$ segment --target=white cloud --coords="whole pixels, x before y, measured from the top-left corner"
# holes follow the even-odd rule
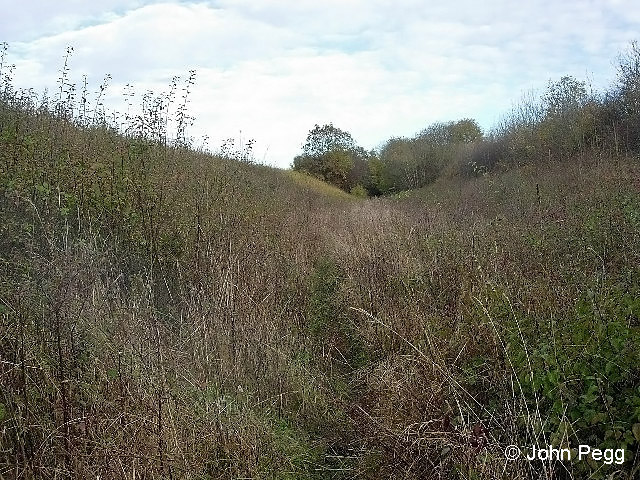
[[[11,9],[0,0],[0,11],[9,12],[0,19],[0,28],[9,40],[12,59],[17,64],[16,83],[22,86],[54,87],[66,45],[73,45],[72,76],[76,82],[86,73],[95,91],[105,73],[113,74],[111,93],[116,108],[123,108],[121,93],[125,83],[135,84],[136,92],[167,90],[172,76],[198,70],[190,108],[196,119],[193,135],[209,134],[214,146],[229,137],[255,138],[258,159],[268,150],[267,162],[288,166],[313,124],[330,122],[351,132],[363,146],[371,148],[393,135],[410,135],[436,121],[472,116],[488,127],[527,89],[544,87],[548,79],[570,74],[583,78],[589,73],[598,88],[612,81],[615,56],[632,39],[640,24],[640,5],[632,1],[593,0],[552,3],[542,0],[514,3],[503,0],[482,3],[470,0],[432,5],[416,0],[390,2],[379,0],[329,0],[322,2],[283,0],[225,0],[206,2],[163,2],[111,0],[104,2],[64,1],[59,2],[33,1],[30,7],[12,2]]]
[[[13,0],[0,0],[0,31],[4,36],[0,41],[29,41],[45,35],[52,35],[75,29],[88,24],[100,23],[113,18],[114,12],[123,13],[137,8],[145,4],[152,3],[153,0],[103,0],[97,1],[75,0],[60,0],[56,1],[44,0],[29,0],[25,2],[18,3]]]

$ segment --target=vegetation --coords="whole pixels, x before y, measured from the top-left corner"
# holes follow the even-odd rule
[[[526,104],[495,132],[483,137],[473,120],[434,125],[411,140],[392,140],[374,157],[359,150],[349,135],[332,126],[314,128],[296,167],[353,192],[354,196],[305,175],[253,164],[250,147],[229,142],[218,156],[194,149],[188,137],[188,94],[195,75],[175,80],[167,94],[144,95],[141,115],[124,119],[124,133],[109,122],[98,97],[76,96],[66,79],[67,62],[54,100],[13,88],[3,54],[0,79],[0,478],[178,478],[353,479],[637,478],[640,470],[640,172],[637,157],[636,44],[622,60],[620,84],[596,101],[579,82],[566,78],[548,88],[543,116]],[[626,462],[506,460],[504,448],[510,445],[624,449]],[[356,182],[349,171],[330,168],[356,165],[356,157],[366,163],[369,173]],[[363,192],[391,192],[423,185],[427,187],[364,201]],[[410,159],[418,179],[398,168]]]
[[[359,192],[367,186],[372,188],[369,170],[369,162],[376,157],[373,152],[366,152],[363,148],[356,145],[350,134],[330,124],[322,126],[316,125],[309,133],[303,148],[303,154],[294,158],[293,169],[309,174],[346,191],[354,189]]]
[[[546,90],[539,97],[530,92],[515,106],[493,130],[485,134],[474,119],[435,123],[411,138],[390,138],[379,151],[366,154],[362,148],[356,146],[349,133],[329,125],[322,127],[317,126],[309,133],[303,154],[294,160],[293,168],[314,175],[347,191],[359,184],[374,196],[425,187],[440,178],[479,176],[491,172],[501,172],[523,164],[535,163],[541,160],[562,161],[579,156],[615,157],[637,155],[640,151],[640,45],[634,41],[625,52],[618,57],[618,81],[602,94],[591,90],[586,83],[569,76],[548,83]],[[321,142],[323,151],[309,155],[309,143],[320,134],[333,140]]]

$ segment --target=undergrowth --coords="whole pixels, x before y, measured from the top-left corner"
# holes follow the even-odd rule
[[[575,158],[564,162],[533,165],[468,180],[448,179],[399,197],[361,200],[279,170],[190,148],[186,129],[189,76],[177,108],[178,139],[170,140],[164,110],[175,94],[148,96],[145,110],[125,133],[109,123],[96,98],[93,111],[72,98],[64,72],[57,103],[12,88],[8,72],[1,71],[0,106],[0,478],[360,478],[365,479],[636,478],[640,469],[639,285],[640,265],[640,168],[635,158]],[[625,463],[506,460],[504,450],[510,443],[525,449],[533,445],[625,449]]]

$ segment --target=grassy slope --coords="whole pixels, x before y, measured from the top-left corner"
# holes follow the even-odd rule
[[[553,478],[536,464],[504,461],[504,445],[586,444],[629,449],[623,467],[584,463],[567,464],[569,478],[601,478],[617,469],[623,479],[637,474],[640,413],[639,371],[640,171],[636,160],[575,161],[562,165],[541,165],[468,181],[444,181],[401,198],[358,201],[298,175],[123,138],[101,129],[82,130],[44,115],[1,107],[0,155],[2,233],[0,243],[0,423],[0,477],[219,478]]]
[[[313,177],[294,170],[286,170],[286,175],[293,180],[294,183],[300,186],[304,187],[328,197],[344,199],[353,199],[350,195],[344,191],[334,186]]]

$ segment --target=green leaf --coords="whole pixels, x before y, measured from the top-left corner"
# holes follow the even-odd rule
[[[591,424],[594,425],[598,423],[602,423],[606,421],[607,419],[607,415],[603,412],[597,412],[591,419]]]

